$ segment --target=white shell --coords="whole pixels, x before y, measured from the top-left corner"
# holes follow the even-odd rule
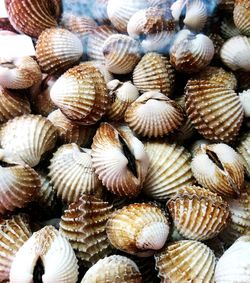
[[[241,93],[239,93],[239,97],[244,110],[244,113],[245,117],[250,117],[250,89],[249,89],[245,91],[244,91]]]

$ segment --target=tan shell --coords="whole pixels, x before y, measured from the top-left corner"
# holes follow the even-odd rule
[[[77,202],[70,204],[67,210],[65,210],[61,218],[60,227],[60,232],[70,241],[71,245],[76,251],[77,256],[85,265],[90,266],[96,263],[100,259],[110,254],[112,250],[106,234],[105,227],[106,223],[112,212],[112,205],[96,197],[84,194],[80,198]]]
[[[92,150],[92,160],[95,171],[104,186],[106,186],[108,190],[117,195],[122,196],[132,197],[136,196],[140,193],[148,168],[149,161],[143,145],[140,140],[135,137],[130,129],[126,126],[120,126],[116,128],[110,124],[106,123],[102,123],[93,139]]]
[[[250,116],[250,89],[244,91],[240,93],[239,92],[239,97],[244,110],[245,117],[249,118]]]
[[[158,200],[166,200],[170,197],[174,195],[178,190],[186,186],[191,185],[195,182],[192,176],[191,166],[191,156],[187,150],[183,147],[175,143],[159,142],[147,142],[145,145],[145,149],[149,157],[149,167],[147,175],[143,185],[143,193],[152,198]]]
[[[233,13],[233,17],[235,25],[236,25],[243,35],[250,36],[250,4],[248,0],[244,0],[242,1],[238,1],[238,4],[236,1]]]
[[[121,209],[114,212],[107,222],[106,229],[109,240],[114,247],[125,252],[139,256],[145,257],[153,255],[155,251],[161,249],[164,245],[167,239],[169,232],[169,227],[168,220],[162,211],[156,205],[143,203],[135,203],[124,207]]]
[[[156,262],[156,266],[159,271],[159,277],[161,278],[161,282],[169,282],[173,283],[188,282],[198,282],[207,283],[214,282],[214,273],[216,261],[215,262],[215,257],[211,249],[204,244],[197,241],[185,240],[174,242],[168,245],[161,251],[155,255]]]
[[[141,60],[135,68],[133,72],[133,82],[136,87],[142,92],[153,91],[157,91],[162,93],[166,95],[166,96],[170,96],[173,90],[175,77],[174,71],[167,58],[159,54],[155,53],[148,53],[143,56]]]
[[[187,186],[187,187],[178,191],[175,196],[168,201],[167,206],[170,212],[173,219],[175,225],[179,233],[183,236],[188,239],[195,240],[200,240],[200,241],[212,238],[218,235],[225,227],[229,218],[229,210],[228,205],[221,197],[214,193],[201,187],[195,186]]]
[[[57,197],[58,196],[68,203],[74,202],[78,200],[81,194],[85,193],[90,194],[97,194],[100,190],[101,185],[93,169],[91,158],[91,150],[89,149],[81,148],[75,144],[68,144],[62,146],[55,152],[53,157],[50,162],[49,171],[50,169],[49,175],[52,184],[57,193]]]
[[[250,131],[248,131],[242,136],[239,143],[237,147],[237,152],[241,155],[242,161],[245,167],[247,175],[250,177]]]
[[[113,256],[106,257],[100,260],[86,272],[81,282],[82,283],[97,283],[95,282],[102,283],[109,282],[122,283],[126,282],[133,283],[142,283],[141,274],[137,266],[133,261],[126,257],[118,255],[111,255]]]
[[[45,227],[32,235],[17,252],[11,266],[10,275],[10,282],[15,283],[28,283],[33,281],[33,270],[38,260],[41,259],[44,269],[44,273],[42,276],[42,282],[47,283],[51,282],[64,283],[77,283],[78,269],[77,260],[70,244],[53,226],[45,226]]]
[[[151,91],[143,94],[135,101],[130,105],[126,111],[125,116],[125,120],[128,125],[135,133],[144,137],[154,138],[158,137],[162,137],[172,132],[180,127],[183,122],[184,118],[184,113],[182,109],[175,101],[171,100],[163,94],[155,91]]]
[[[0,132],[0,143],[2,148],[4,148],[0,150],[0,159],[8,163],[23,164],[25,163],[32,167],[36,166],[40,161],[43,154],[50,150],[54,148],[56,142],[57,136],[56,129],[50,121],[43,117],[38,115],[32,115],[30,114],[17,117],[9,121],[1,127]]]

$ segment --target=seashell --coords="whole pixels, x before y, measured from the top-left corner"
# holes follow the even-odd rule
[[[135,254],[138,256],[145,257],[153,255],[155,251],[161,249],[164,245],[167,239],[169,232],[169,227],[168,220],[159,207],[155,205],[147,203],[133,203],[114,212],[107,222],[106,227],[107,236],[112,245],[116,248],[131,254]]]
[[[81,64],[70,69],[61,76],[56,82],[51,89],[50,96],[55,105],[60,108],[60,109],[65,116],[72,121],[85,125],[95,124],[102,117],[105,112],[107,107],[108,99],[106,84],[104,78],[98,68],[90,64]]]
[[[109,282],[124,283],[122,282],[138,283],[142,283],[141,274],[135,262],[126,257],[118,255],[114,255],[101,259],[86,272],[81,282],[82,283]]]
[[[178,22],[182,13],[183,10],[185,6],[187,1],[183,0],[177,0],[173,2],[170,8],[172,15],[176,22]]]
[[[229,283],[238,282],[245,283],[249,282],[250,274],[250,260],[249,256],[250,250],[250,236],[242,236],[227,250],[219,260],[216,266],[215,273],[215,281],[218,283],[226,282]]]
[[[14,258],[16,253],[19,249],[28,239],[31,235],[31,231],[29,226],[28,219],[25,214],[18,214],[20,215],[15,215],[10,218],[5,220],[1,220],[0,225],[0,278],[1,282],[6,282],[9,278],[9,274],[12,262]]]
[[[243,35],[250,36],[250,5],[249,1],[245,0],[236,2],[235,5],[233,12],[233,19],[235,24],[240,31]]]
[[[243,36],[234,36],[225,42],[221,49],[220,55],[222,61],[226,66],[235,71],[236,70],[250,71],[250,38]]]
[[[90,194],[95,194],[99,192],[101,186],[99,181],[93,170],[93,167],[91,159],[91,149],[81,148],[75,144],[71,144],[63,145],[55,152],[50,164],[49,169],[50,171],[48,176],[51,178],[51,182],[53,186],[57,193],[57,196],[61,198],[68,203],[77,201],[81,194],[85,193]]]
[[[239,97],[244,110],[244,113],[245,117],[249,118],[250,116],[250,89],[244,91],[240,93],[239,92]]]
[[[57,28],[52,28],[46,30],[42,32],[38,39],[36,46],[36,53],[37,59],[41,68],[45,73],[54,74],[59,73],[59,75],[77,63],[83,54],[83,48],[82,44],[80,40],[76,35],[65,29]]]
[[[174,195],[178,190],[194,183],[194,180],[192,176],[191,166],[191,156],[187,150],[183,147],[175,143],[159,142],[147,142],[145,145],[145,149],[149,157],[149,167],[147,175],[143,185],[143,193],[152,198],[158,200],[166,200],[170,197]]]
[[[244,167],[240,157],[238,153],[234,149],[227,145],[222,143],[214,144],[202,145],[197,153],[194,157],[191,163],[191,166],[194,177],[196,178],[199,184],[212,191],[224,197],[235,197],[240,194],[244,187]]]
[[[130,105],[126,111],[125,116],[125,120],[128,125],[135,133],[144,137],[162,137],[172,132],[180,127],[183,122],[184,118],[184,113],[182,109],[175,101],[171,100],[163,94],[155,91],[151,91],[143,94],[135,101]]]
[[[188,186],[185,188],[179,189],[175,196],[170,199],[167,203],[167,206],[173,219],[175,225],[179,233],[187,239],[203,241],[204,240],[210,239],[218,235],[225,227],[229,218],[229,210],[228,205],[221,197],[214,193],[201,187],[195,186]]]
[[[139,93],[136,87],[129,81],[123,83],[118,80],[111,80],[107,85],[107,86],[109,90],[109,104],[108,109],[106,113],[107,118],[112,121],[119,121],[124,119],[124,115],[126,111],[130,104],[136,100],[139,96]]]
[[[237,147],[237,151],[240,155],[242,159],[242,161],[245,167],[247,175],[250,177],[250,131],[247,131],[240,139],[239,143]]]
[[[158,252],[155,256],[156,262],[156,266],[159,271],[159,277],[161,278],[161,282],[170,282],[174,283],[185,282],[200,282],[207,283],[214,282],[215,257],[211,249],[201,242],[188,240],[184,240],[180,241],[174,242],[166,246],[162,251]]]
[[[2,148],[0,151],[0,159],[5,162],[15,164],[23,164],[25,163],[32,167],[36,166],[40,161],[43,154],[52,149],[55,145],[57,137],[56,129],[50,121],[43,117],[38,115],[32,115],[30,114],[17,117],[9,121],[1,127],[0,132],[0,143]]]
[[[117,195],[131,197],[137,196],[140,192],[147,173],[149,162],[148,157],[140,140],[135,137],[130,129],[126,126],[120,126],[116,128],[110,124],[106,123],[102,123],[93,139],[92,149],[92,153],[91,153],[93,165],[95,172],[102,183],[108,190]]]
[[[156,53],[148,53],[143,56],[140,62],[138,63],[133,72],[133,82],[137,89],[143,92],[152,91],[157,91],[162,93],[166,95],[166,96],[170,96],[173,90],[175,77],[174,71],[167,58]]]
[[[240,31],[239,30],[235,25],[232,19],[227,17],[221,21],[221,23],[220,30],[223,37],[223,38],[228,39],[232,37],[238,36],[240,35]]]
[[[81,259],[85,265],[90,266],[96,263],[100,259],[108,255],[113,251],[110,245],[106,234],[105,227],[106,223],[112,212],[112,205],[96,197],[84,194],[80,198],[77,202],[70,204],[67,210],[65,210],[61,218],[60,227],[60,232],[70,241],[71,245],[76,251],[77,257]]]
[[[21,57],[17,58],[0,58],[0,85],[5,88],[16,89],[23,89],[28,88],[37,83],[42,79],[42,74],[40,69],[38,65],[35,60],[30,57]]]
[[[8,211],[12,211],[16,208],[21,208],[25,206],[29,203],[34,200],[39,190],[40,190],[41,184],[39,176],[33,169],[26,165],[27,166],[16,165],[18,166],[6,167],[0,167],[0,213],[3,214]]]
[[[45,226],[45,227],[32,235],[17,252],[11,266],[10,275],[10,282],[15,283],[21,282],[26,283],[33,281],[33,271],[40,258],[44,269],[44,273],[42,276],[42,282],[47,283],[51,282],[66,283],[76,283],[78,275],[78,267],[76,258],[72,248],[68,241],[52,226]]]
[[[200,150],[200,148],[204,145],[208,145],[212,143],[207,140],[203,139],[198,139],[200,140],[197,140],[191,144],[189,152],[190,151],[193,158]]]

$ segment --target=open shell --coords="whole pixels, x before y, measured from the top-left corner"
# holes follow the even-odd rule
[[[237,147],[237,151],[241,156],[242,160],[246,170],[247,175],[250,177],[250,131],[248,131],[242,136],[239,143]]]
[[[250,5],[249,1],[245,0],[241,0],[243,1],[236,1],[233,13],[233,17],[234,21],[235,24],[242,34],[247,35],[245,36],[250,36]]]

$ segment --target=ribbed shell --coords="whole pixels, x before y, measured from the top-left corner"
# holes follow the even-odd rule
[[[147,203],[135,203],[124,207],[121,209],[114,212],[107,222],[106,229],[109,240],[114,247],[125,252],[139,256],[145,257],[153,255],[155,251],[161,249],[164,245],[167,239],[169,232],[169,227],[168,220],[160,208],[153,204]]]
[[[250,36],[250,5],[249,1],[245,0],[243,1],[239,1],[239,3],[236,2],[235,5],[233,13],[233,17],[235,25],[236,25],[243,35]]]
[[[240,35],[240,31],[239,30],[235,25],[232,18],[230,17],[225,17],[221,22],[220,30],[223,37],[223,38],[228,39],[232,37]]]
[[[244,110],[244,114],[246,118],[250,117],[250,89],[244,91],[240,93],[239,92],[239,97]]]
[[[240,140],[240,141],[237,147],[237,152],[241,155],[242,159],[243,162],[246,170],[247,175],[250,177],[250,131],[249,131],[245,133]]]
[[[110,254],[112,250],[106,234],[105,227],[106,223],[112,212],[112,205],[96,197],[84,194],[80,198],[78,202],[70,204],[67,210],[65,210],[61,218],[60,227],[60,231],[70,242],[72,246],[76,251],[77,256],[85,265],[90,266],[96,263],[100,259]]]
[[[212,238],[218,235],[225,227],[227,223],[229,216],[229,211],[228,204],[219,196],[201,187],[195,186],[190,186],[179,190],[174,197],[173,197],[168,201],[167,206],[170,212],[173,219],[175,225],[179,233],[183,236],[188,239],[195,240],[204,240]]]
[[[186,240],[174,242],[168,245],[161,251],[155,255],[156,262],[156,266],[159,271],[159,275],[162,283],[169,282],[173,283],[188,282],[196,282],[209,283],[214,282],[215,257],[211,249],[202,243],[196,241]]]

